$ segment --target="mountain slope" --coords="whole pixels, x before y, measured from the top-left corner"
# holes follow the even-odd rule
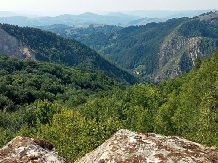
[[[211,10],[211,9],[209,10],[187,10],[177,11],[161,10],[143,10],[129,11],[123,12],[123,13],[131,15],[139,16],[140,17],[157,18],[173,18],[190,17],[190,18],[192,17],[200,15],[200,14],[212,11],[218,11],[215,9]]]
[[[209,55],[218,48],[218,27],[216,22],[217,18],[218,12],[205,14],[209,16],[201,16],[190,19],[186,18],[168,20],[167,22],[155,24],[151,27],[147,26],[142,26],[137,29],[132,29],[130,28],[122,29],[128,31],[128,35],[126,32],[119,34],[115,44],[104,50],[105,53],[109,55],[111,59],[127,68],[140,74],[143,76],[143,74],[151,76],[157,82],[167,79],[172,78],[182,73],[187,72],[193,67],[195,59],[198,57],[203,57]],[[125,49],[121,49],[121,47],[126,47]],[[127,61],[123,64],[121,61]]]
[[[120,28],[110,27],[115,30],[105,32],[106,26],[101,28],[92,26],[92,30],[85,34],[82,32],[86,29],[80,29],[60,27],[55,26],[44,28],[53,32],[63,31],[59,34],[69,38],[78,40],[101,53],[107,56],[118,64],[135,73],[144,81],[152,80],[156,82],[159,82],[166,79],[172,78],[182,73],[187,72],[194,66],[195,59],[198,57],[204,57],[211,54],[214,50],[218,49],[218,12],[208,12],[197,17],[189,18],[171,19],[165,22],[159,23],[152,23],[142,26],[131,26],[119,29]],[[76,37],[70,33],[78,32]],[[82,37],[78,37],[80,33]],[[85,30],[91,29],[90,27]]]
[[[114,32],[106,39],[108,43],[102,46],[93,48],[106,55],[119,64],[137,74],[145,80],[150,79],[159,82],[166,79],[172,78],[182,73],[187,72],[194,66],[195,59],[198,57],[203,57],[211,54],[214,50],[218,49],[218,12],[210,12],[200,15],[199,17],[189,18],[172,19],[162,23],[151,23],[144,26],[135,26],[123,28],[121,30]],[[84,43],[90,46],[89,42],[94,39],[92,37],[88,37]]]
[[[159,58],[159,67],[155,74],[155,80],[158,81],[169,78],[172,78],[182,73],[187,72],[192,69],[195,63],[196,57],[203,57],[207,56],[211,54],[218,49],[218,22],[217,24],[218,16],[218,12],[213,12],[215,13],[209,12],[211,13],[204,14],[200,16],[189,20],[181,24],[173,31],[171,33],[164,41],[161,45],[159,53],[158,52]]]
[[[205,60],[198,59],[193,70],[186,74],[168,81],[165,81],[158,85],[141,84],[130,86],[125,89],[114,89],[109,88],[110,92],[98,92],[101,93],[90,97],[87,101],[83,101],[84,94],[78,98],[78,92],[69,91],[75,95],[69,94],[62,98],[70,97],[69,101],[72,104],[67,106],[65,101],[56,101],[52,102],[44,101],[39,101],[30,106],[26,104],[21,108],[15,112],[9,112],[5,109],[0,112],[0,134],[0,147],[17,135],[36,137],[40,137],[52,143],[62,157],[66,158],[67,162],[73,162],[77,159],[100,146],[99,148],[106,149],[100,145],[118,130],[123,128],[142,133],[156,133],[164,135],[177,135],[170,137],[179,141],[175,145],[170,139],[170,143],[163,144],[169,140],[159,136],[160,140],[150,143],[151,147],[160,147],[162,152],[166,149],[161,147],[167,147],[170,151],[181,158],[186,158],[187,154],[194,149],[201,152],[199,154],[192,155],[190,159],[198,158],[207,153],[211,155],[206,159],[217,162],[217,154],[213,155],[218,144],[217,132],[218,130],[218,66],[218,52],[216,52]],[[144,141],[147,147],[150,146],[142,134],[138,136],[131,132],[127,131],[131,136],[125,136],[125,134],[120,134],[124,143],[120,144],[123,141],[113,141],[112,145],[109,142],[109,152],[117,151],[115,156],[124,149],[125,156],[137,153],[138,154],[145,149],[146,151],[142,153],[142,157],[146,153],[152,156],[156,150],[147,151],[141,144],[135,144]],[[23,97],[26,92],[22,90],[22,82],[23,76],[19,76],[15,81],[11,80],[9,72],[8,78],[4,77],[4,81],[10,83],[5,87],[1,82],[0,89],[3,93],[14,94],[3,90],[6,88],[10,91],[12,86],[16,89],[19,84],[22,92],[17,91],[18,95]],[[44,63],[40,63],[44,72],[51,70],[58,73],[57,75],[53,74],[55,79],[61,74],[64,78],[66,73],[63,73],[56,68],[52,68],[51,64],[44,67]],[[182,143],[181,139],[175,136],[185,137],[185,139],[200,143],[209,146],[205,148],[196,144]],[[50,88],[50,79],[36,78],[42,81],[42,85],[46,80],[47,89],[58,87],[53,82]],[[30,67],[26,65],[26,71],[30,73],[31,67],[35,67],[34,71],[37,72],[38,68],[33,63],[39,63],[29,60],[27,62],[32,62]],[[9,58],[10,63],[19,68],[19,65],[13,60],[21,61],[14,58]],[[186,149],[184,153],[179,150],[171,150],[180,148],[181,146]],[[154,140],[153,134],[146,134],[145,136]],[[71,78],[76,80],[83,74],[79,73],[78,75]],[[33,81],[27,83],[31,86],[38,86]],[[8,67],[7,72],[13,70],[13,67]],[[0,103],[4,99],[1,94]],[[170,159],[170,153],[165,157]],[[0,65],[5,68],[3,61]],[[120,146],[112,146],[118,143]],[[129,145],[125,151],[125,145]],[[163,157],[156,154],[155,157]],[[98,153],[92,157],[99,156]],[[14,74],[19,73],[14,70]],[[74,105],[79,101],[79,105]],[[135,161],[136,157],[131,157]],[[153,145],[156,142],[158,146]],[[24,74],[20,71],[20,75]],[[69,73],[68,77],[72,77]],[[5,73],[5,70],[0,73]],[[99,152],[104,154],[104,151]],[[34,75],[38,73],[31,73]]]
[[[110,44],[110,37],[122,29],[123,29],[123,27],[112,25],[94,25],[92,24],[86,27],[70,26],[62,24],[53,24],[55,25],[43,26],[38,27],[41,29],[55,33],[63,37],[70,39],[76,40],[96,50],[100,51],[102,47],[104,47]]]
[[[125,84],[107,76],[104,73],[96,71],[74,69],[63,65],[53,64],[52,63],[28,60],[19,60],[18,58],[10,57],[4,55],[0,55],[0,110],[10,111],[14,111],[26,103],[30,104],[38,100],[42,100],[46,99],[52,102],[55,100],[61,100],[65,103],[73,99],[75,94],[78,99],[82,94],[84,102],[85,97],[83,91],[88,96],[93,95],[100,91],[104,91],[112,89],[114,87],[118,88],[125,87]],[[76,104],[74,101],[74,107]]]
[[[120,29],[121,30],[117,29],[113,31],[109,31],[108,33],[103,32],[96,32],[94,31],[89,33],[89,35],[84,35],[82,39],[78,37],[70,36],[69,34],[69,30],[61,28],[66,33],[65,37],[70,37],[76,39],[89,46],[97,50],[101,53],[106,55],[117,63],[125,68],[130,70],[134,72],[140,72],[140,77],[144,77],[148,75],[148,74],[152,74],[154,70],[158,67],[158,58],[157,54],[159,51],[159,46],[163,41],[165,37],[170,34],[172,30],[173,30],[182,22],[186,21],[189,18],[183,18],[181,19],[174,19],[170,20],[166,23],[151,23],[144,26],[132,26]],[[60,31],[60,29],[54,27],[54,29],[50,28],[48,30],[55,32]],[[99,40],[101,40],[101,43],[93,45]],[[62,32],[59,34],[64,36]],[[77,31],[75,30],[71,28],[72,31]],[[149,79],[145,79],[148,81]]]
[[[156,23],[163,22],[167,21],[169,19],[165,18],[140,18],[142,19],[135,20],[128,23],[130,25],[145,25],[149,23],[156,22]]]
[[[96,70],[105,71],[109,75],[113,76],[127,82],[132,83],[136,82],[133,76],[127,72],[119,68],[101,56],[95,51],[80,43],[76,41],[70,40],[65,39],[50,32],[43,31],[39,29],[26,27],[21,28],[17,26],[8,25],[3,23],[0,27],[3,36],[0,40],[2,42],[2,46],[0,48],[0,53],[11,55],[16,55],[21,57],[19,58],[25,58],[24,55],[28,56],[30,58],[42,61],[50,62],[54,63],[63,64],[69,66],[73,66],[79,68],[91,69]]]
[[[104,53],[108,55],[111,59],[120,64],[126,68],[136,72],[142,75],[142,76],[147,75],[151,76],[154,80],[158,82],[165,79],[172,78],[184,72],[188,72],[194,64],[194,60],[198,57],[206,56],[210,54],[218,48],[218,33],[217,35],[218,26],[211,22],[216,22],[215,17],[217,13],[214,13],[214,16],[209,20],[205,21],[198,18],[188,19],[189,18],[175,19],[171,19],[164,23],[153,24],[145,25],[147,26],[125,28],[118,33],[118,37],[113,45],[108,48],[104,48]]]

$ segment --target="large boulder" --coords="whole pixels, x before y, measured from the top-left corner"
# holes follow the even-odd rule
[[[55,150],[52,144],[44,140],[40,139],[36,139],[25,137],[20,137],[18,136],[12,140],[0,150],[0,163],[65,163],[66,161],[61,157],[58,154]]]
[[[75,163],[160,163],[195,163],[195,162],[202,163],[218,163],[218,152],[214,146],[210,148],[199,144],[194,142],[189,141],[180,137],[174,136],[164,136],[152,133],[148,134],[137,133],[122,129],[116,133],[109,139],[95,150],[87,154],[83,157],[77,160]]]

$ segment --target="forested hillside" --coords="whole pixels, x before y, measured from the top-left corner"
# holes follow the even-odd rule
[[[83,44],[87,45],[92,48],[99,51],[102,48],[110,44],[110,37],[122,29],[123,29],[123,27],[112,25],[96,25],[92,24],[87,26],[79,27],[81,26],[71,26],[60,24],[53,24],[55,25],[43,26],[38,27],[38,28],[52,32],[69,39],[76,40],[83,43]]]
[[[75,106],[86,101],[87,96],[91,96],[100,91],[106,91],[116,87],[120,88],[125,87],[125,84],[118,81],[105,75],[102,71],[84,70],[75,69],[61,65],[44,62],[38,62],[30,60],[25,60],[23,61],[13,57],[9,57],[5,55],[0,55],[0,109],[6,111],[15,111],[25,104],[29,104],[33,103],[38,100],[42,100],[46,99],[51,102],[58,100],[65,103],[71,103]],[[74,103],[74,99],[80,99],[80,103]]]
[[[152,23],[142,26],[132,26],[120,29],[118,28],[114,31],[108,31],[107,33],[104,31],[107,27],[100,29],[92,25],[93,30],[89,30],[89,33],[83,34],[84,30],[90,29],[90,27],[86,29],[76,29],[71,27],[51,26],[46,29],[56,33],[58,33],[65,37],[78,40],[108,57],[125,68],[137,74],[144,81],[152,81],[159,82],[163,80],[173,78],[185,72],[189,72],[194,65],[194,62],[197,57],[204,57],[209,55],[217,49],[218,49],[218,12],[209,12],[193,18],[187,18],[171,19],[165,22],[159,23]],[[71,34],[76,32],[81,33],[82,37]]]
[[[143,84],[127,85],[137,82],[134,76],[116,66],[87,46],[76,41],[67,39],[52,33],[33,28],[26,27],[22,28],[5,24],[0,25],[0,52],[5,52],[0,58],[0,147],[18,135],[44,139],[52,143],[60,154],[69,162],[73,162],[78,158],[91,151],[101,144],[117,131],[123,128],[139,132],[181,136],[187,139],[210,146],[218,146],[218,139],[217,134],[218,124],[218,52],[211,53],[218,48],[218,13],[209,12],[194,18],[171,19],[163,23],[151,23],[144,26],[133,26],[125,28],[113,26],[97,26],[91,25],[87,28],[71,30],[69,26],[56,25],[59,34],[65,37],[75,37],[89,43],[100,52],[108,56],[138,75],[141,81],[153,81],[160,82],[155,85]],[[69,29],[61,31],[62,27]],[[95,42],[90,43],[92,37]],[[83,32],[81,38],[78,36]],[[179,77],[174,77],[182,73]],[[162,81],[170,78],[174,79]]]
[[[7,31],[2,35],[4,36],[0,41],[6,46],[2,45],[0,48],[0,53],[8,54],[12,55],[13,53],[23,51],[23,55],[27,54],[31,57],[37,60],[67,65],[67,66],[71,66],[82,69],[101,70],[109,75],[132,84],[137,81],[135,77],[126,71],[120,68],[112,63],[108,60],[101,56],[95,51],[80,43],[76,41],[66,39],[50,32],[43,31],[39,29],[34,28],[26,27],[21,28],[21,27],[4,24],[3,23],[0,27],[2,30],[1,32]],[[13,49],[16,42],[17,49],[11,52],[10,49]],[[12,38],[10,40],[6,41],[8,38]],[[25,46],[24,50],[20,50],[24,48]]]
[[[217,134],[218,124],[218,116],[217,111],[218,102],[217,98],[218,94],[218,51],[209,57],[203,60],[199,58],[195,61],[195,66],[190,72],[179,77],[168,81],[163,82],[156,86],[145,84],[139,84],[132,86],[126,86],[107,77],[86,71],[76,70],[58,65],[31,61],[22,61],[4,56],[1,56],[2,65],[1,78],[1,105],[3,106],[0,111],[0,142],[1,146],[17,135],[22,135],[32,137],[39,137],[49,141],[54,145],[60,154],[70,162],[72,162],[81,156],[97,147],[119,129],[124,128],[144,133],[149,132],[160,133],[166,135],[176,135],[211,146],[215,145],[218,146]],[[29,101],[25,93],[29,90],[35,90],[32,93],[37,101]],[[16,96],[11,97],[6,93],[12,90]],[[23,97],[23,103],[16,102]],[[4,101],[10,101],[9,105],[5,105]],[[19,88],[19,94],[15,94]]]

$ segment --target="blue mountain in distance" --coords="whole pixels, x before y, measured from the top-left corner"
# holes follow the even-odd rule
[[[218,11],[218,9],[210,9],[206,10],[187,10],[177,11],[161,10],[139,10],[131,11],[127,11],[121,12],[128,15],[132,15],[137,16],[144,18],[169,18],[167,19],[173,18],[190,17],[198,16],[199,15],[203,13],[206,13],[212,11]]]
[[[118,12],[109,12],[109,13],[105,15],[101,15],[89,12],[84,13],[79,15],[76,15],[66,14],[53,17],[32,17],[23,15],[23,16],[12,12],[2,11],[0,11],[0,23],[4,23],[21,26],[37,27],[42,26],[46,26],[54,24],[61,24],[73,26],[87,26],[91,24],[117,25],[127,27],[125,26],[136,25],[146,25],[147,23],[154,22],[163,22],[171,18],[190,17],[194,17],[207,12],[211,11],[215,11],[215,9],[211,10],[197,10],[177,11],[173,11],[161,10],[153,11],[155,10],[148,11],[138,10],[140,11]]]
[[[95,18],[98,17],[103,17],[103,15],[99,15],[94,13],[89,12],[85,12],[85,13],[77,15],[73,15],[76,17],[90,18],[94,18],[93,17]]]
[[[4,23],[21,26],[27,26],[32,27],[49,25],[56,24],[75,25],[82,25],[99,24],[118,25],[126,25],[131,21],[139,19],[140,17],[122,14],[123,15],[100,15],[88,12],[78,15],[73,15],[67,14],[61,15],[54,17],[40,17],[30,18],[23,16],[16,16],[16,15],[9,17],[1,17],[0,15],[0,23]]]
[[[121,12],[108,12],[110,13],[106,14],[106,16],[110,16],[119,17],[133,17],[135,19],[139,19],[143,17],[127,14],[125,14]]]
[[[8,17],[21,16],[31,18],[35,17],[39,17],[40,16],[30,13],[22,14],[14,13],[16,12],[6,11],[0,11],[0,17]]]
[[[14,13],[15,12],[5,11],[0,11],[0,17],[5,17],[18,16],[18,14]]]

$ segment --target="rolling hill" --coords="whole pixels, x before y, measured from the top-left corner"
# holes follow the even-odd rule
[[[151,81],[159,82],[166,79],[172,78],[190,70],[194,66],[196,57],[204,57],[211,54],[213,52],[218,48],[218,12],[209,12],[193,18],[185,18],[171,19],[165,22],[157,23],[151,23],[141,26],[131,26],[120,29],[113,27],[114,31],[105,32],[106,25],[100,32],[99,27],[92,26],[93,30],[89,30],[89,33],[84,34],[83,31],[87,30],[91,27],[84,29],[77,29],[69,27],[66,28],[54,25],[43,29],[49,30],[53,32],[62,31],[61,35],[65,37],[78,40],[108,57],[123,67],[137,74],[144,81],[153,80]],[[77,35],[71,35],[77,31]],[[79,33],[81,37],[78,37]]]
[[[178,136],[206,145],[215,149],[218,144],[217,138],[218,120],[218,75],[217,71],[218,67],[218,51],[210,56],[198,62],[190,72],[172,80],[162,82],[158,85],[138,84],[120,89],[119,83],[110,84],[111,79],[107,80],[99,76],[98,82],[91,80],[93,74],[73,70],[68,67],[58,66],[54,64],[36,62],[29,60],[22,62],[18,59],[0,56],[1,61],[0,65],[5,68],[1,72],[0,83],[0,89],[1,93],[0,100],[2,108],[0,111],[0,132],[0,148],[4,145],[12,138],[18,135],[32,137],[40,137],[52,143],[62,157],[66,158],[68,162],[73,162],[77,159],[96,148],[114,134],[117,130],[122,129],[134,130],[138,132],[151,133],[156,133],[173,136],[174,140]],[[21,100],[22,107],[11,113],[11,107],[5,107],[5,102],[11,106],[10,100]],[[28,104],[29,100],[32,100],[31,95],[35,97],[49,97],[52,101],[48,100],[38,101]],[[91,83],[98,87],[90,92],[89,87]],[[98,91],[101,85],[108,87],[105,91]],[[142,138],[134,137],[141,142]],[[201,148],[206,151],[210,148]],[[97,91],[96,95],[91,95]],[[189,146],[191,150],[194,146]]]
[[[39,29],[34,28],[26,27],[21,28],[21,27],[4,24],[0,26],[0,37],[1,35],[0,44],[1,42],[0,50],[0,54],[6,54],[12,56],[16,56],[21,59],[30,58],[34,60],[63,64],[68,66],[72,66],[76,68],[83,69],[88,69],[102,71],[106,72],[109,75],[129,83],[135,83],[136,81],[135,77],[127,72],[119,68],[115,65],[100,55],[95,51],[80,43],[76,41],[65,39],[50,32],[43,31]]]

